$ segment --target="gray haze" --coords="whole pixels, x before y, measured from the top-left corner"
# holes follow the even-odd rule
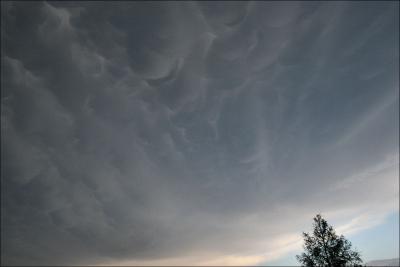
[[[398,64],[399,2],[391,2],[144,2],[2,2],[1,34],[1,264],[118,264],[122,262],[146,264],[156,260],[172,264],[195,263],[194,258],[232,264],[243,258],[245,264],[255,264],[274,256],[264,253],[287,248],[287,235],[301,233],[318,211],[334,218],[367,218],[356,227],[366,227],[371,216],[376,218],[398,208],[399,115]]]
[[[400,265],[400,261],[399,258],[395,258],[397,259],[392,259],[378,260],[374,260],[367,263],[366,266],[398,266]]]

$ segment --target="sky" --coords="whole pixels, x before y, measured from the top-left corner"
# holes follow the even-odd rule
[[[398,224],[399,212],[399,1],[285,2],[127,2],[9,2],[1,1],[1,264],[9,265],[296,265],[295,255],[301,251],[303,231],[310,231],[313,217],[319,212],[360,250],[365,260],[398,257]]]

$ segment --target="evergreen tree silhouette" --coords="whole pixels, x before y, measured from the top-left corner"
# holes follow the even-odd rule
[[[360,257],[360,253],[351,249],[351,242],[346,239],[343,235],[338,236],[334,230],[320,214],[318,214],[314,217],[314,221],[313,225],[314,229],[312,234],[307,233],[303,233],[304,242],[304,252],[296,256],[297,260],[304,266],[326,266],[330,267],[337,266],[361,266],[362,261]]]

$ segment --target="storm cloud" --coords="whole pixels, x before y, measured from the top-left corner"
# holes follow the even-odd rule
[[[1,223],[2,264],[37,265],[102,264],[257,264],[278,257],[298,244],[298,235],[318,211],[334,220],[355,221],[354,229],[364,228],[398,207],[399,137],[399,53],[398,2],[134,2],[3,2],[1,18]]]

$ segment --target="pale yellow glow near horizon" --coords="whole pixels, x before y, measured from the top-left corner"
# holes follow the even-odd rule
[[[274,247],[267,252],[257,253],[250,255],[245,255],[235,254],[225,255],[210,253],[201,253],[184,257],[180,257],[152,260],[128,260],[114,261],[112,260],[97,264],[97,266],[183,266],[245,266],[252,265],[252,266],[276,260],[292,252],[300,251],[303,243],[301,233],[294,233],[290,234],[285,234],[280,236],[274,240],[264,240],[258,244],[271,248],[271,242]],[[336,228],[336,233],[348,235],[356,233],[367,229],[382,223],[388,211],[383,212],[363,213],[355,217],[348,223],[340,225]]]
[[[208,253],[203,252],[195,253],[183,257],[179,257],[150,260],[122,260],[118,261],[112,260],[104,261],[98,264],[100,266],[108,265],[119,266],[185,266],[189,265],[196,266],[236,266],[265,264],[271,261],[276,260],[290,253],[296,253],[301,251],[303,242],[301,233],[291,233],[289,234],[283,234],[274,239],[268,238],[254,242],[254,253],[239,253],[226,255],[208,252]],[[379,205],[370,205],[367,207],[363,206],[358,208],[348,208],[336,210],[326,211],[321,214],[329,221],[341,218],[342,222],[346,217],[351,219],[345,223],[334,225],[337,234],[342,234],[346,236],[360,232],[378,225],[384,222],[387,214],[398,209],[398,204],[394,204],[389,198],[385,203],[379,203]],[[390,190],[396,190],[384,183],[392,177],[392,172],[387,173],[378,173],[379,179],[374,179],[380,182],[376,186],[390,187]],[[307,231],[311,229],[303,229]]]
[[[150,260],[134,260],[112,261],[98,264],[98,266],[177,266],[232,266],[257,265],[264,262],[275,260],[283,256],[289,252],[300,248],[302,240],[300,235],[296,234],[287,234],[273,240],[266,240],[261,243],[268,247],[267,243],[273,243],[275,247],[268,252],[262,253],[256,253],[252,255],[245,255],[235,254],[225,255],[210,253],[200,253],[196,255],[192,255],[185,257],[180,257],[164,259]]]

